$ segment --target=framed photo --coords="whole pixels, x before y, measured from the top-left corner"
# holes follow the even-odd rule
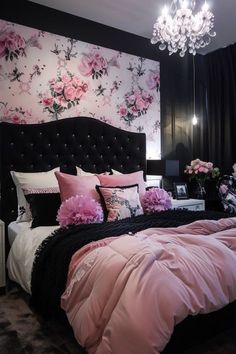
[[[176,199],[188,199],[188,193],[187,184],[185,183],[174,183],[174,187]]]

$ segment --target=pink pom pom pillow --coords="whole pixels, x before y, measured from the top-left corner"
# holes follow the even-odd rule
[[[64,201],[61,205],[58,211],[57,218],[58,223],[59,222],[60,226],[64,227],[70,225],[75,225],[91,223],[98,223],[103,221],[103,211],[101,205],[97,201],[90,197],[82,195],[76,195]]]
[[[57,178],[60,190],[61,198],[62,202],[71,197],[77,195],[85,195],[94,199],[98,202],[100,201],[99,195],[96,191],[96,186],[99,182],[99,181],[98,177],[94,176],[77,176],[71,175],[64,173],[59,172],[55,172],[56,178]]]
[[[134,186],[112,187],[108,187],[98,186],[96,187],[103,201],[106,216],[108,222],[114,221],[126,218],[143,214],[143,210],[140,201],[138,190],[138,185],[132,185]]]
[[[138,171],[133,173],[128,174],[110,175],[98,175],[97,177],[99,178],[100,184],[104,187],[113,187],[120,186],[118,187],[127,186],[131,186],[135,184],[138,184],[138,190],[140,197],[141,202],[142,198],[145,193],[145,183],[143,177],[143,171]]]
[[[145,193],[142,200],[142,204],[144,212],[148,214],[150,213],[162,211],[170,209],[172,205],[171,204],[171,199],[167,192],[163,189],[153,187],[155,188],[151,188],[145,192]]]

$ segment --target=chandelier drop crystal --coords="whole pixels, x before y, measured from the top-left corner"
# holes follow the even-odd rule
[[[195,0],[188,1],[186,0],[172,0],[170,7],[165,6],[162,15],[158,17],[154,25],[153,32],[153,36],[150,43],[155,44],[160,42],[159,49],[162,50],[168,49],[170,55],[179,51],[179,55],[183,57],[187,51],[191,54],[196,55],[197,49],[207,46],[211,41],[211,37],[215,37],[216,33],[213,29],[214,25],[214,15],[209,9],[207,2],[205,1],[200,11],[194,14],[195,7],[196,3]]]

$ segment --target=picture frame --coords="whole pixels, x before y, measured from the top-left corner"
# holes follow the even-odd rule
[[[178,183],[174,183],[174,187],[175,195],[176,199],[189,199],[188,192],[188,190],[187,183],[183,183],[179,182]]]

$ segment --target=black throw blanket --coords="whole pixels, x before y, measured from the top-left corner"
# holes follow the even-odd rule
[[[65,313],[60,309],[60,298],[65,289],[68,269],[72,255],[79,249],[90,242],[95,241],[112,236],[118,236],[129,233],[135,233],[151,227],[172,227],[184,225],[200,219],[216,219],[228,217],[228,214],[212,211],[200,212],[177,210],[169,210],[164,212],[156,213],[149,215],[143,215],[136,217],[109,223],[81,225],[79,226],[72,226],[68,228],[61,228],[45,239],[36,252],[32,273],[31,283],[32,297],[32,304],[39,313],[47,317],[52,317],[66,321]]]

